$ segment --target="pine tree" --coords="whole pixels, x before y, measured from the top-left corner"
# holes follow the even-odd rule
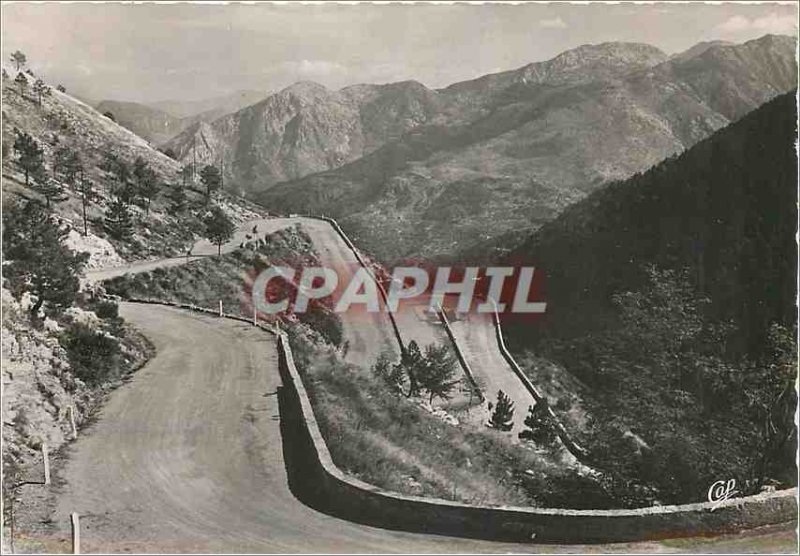
[[[395,354],[390,351],[384,351],[379,356],[372,370],[374,376],[394,390],[402,390],[406,378],[402,363],[395,361]]]
[[[15,65],[17,73],[21,71],[19,70],[24,67],[27,62],[27,58],[25,54],[18,50],[17,50],[11,54],[10,57],[11,62]]]
[[[450,399],[453,388],[461,381],[454,379],[455,373],[455,361],[449,349],[445,346],[437,346],[432,344],[426,347],[423,363],[418,376],[420,386],[429,393],[430,404],[435,396],[443,400]]]
[[[185,188],[179,184],[174,184],[167,189],[166,197],[169,202],[167,209],[168,213],[174,216],[182,214],[186,211],[188,204],[188,199]]]
[[[112,189],[117,198],[127,206],[128,208],[135,198],[135,191],[132,182],[130,166],[123,160],[112,154],[107,154],[104,164],[106,169],[112,173],[115,183]]]
[[[409,379],[409,390],[406,396],[410,397],[418,395],[420,391],[419,375],[424,365],[424,358],[416,341],[412,340],[406,348],[401,358],[401,364]]]
[[[548,409],[548,404],[547,399],[543,398],[533,406],[529,406],[527,415],[524,422],[527,429],[519,433],[519,438],[524,439],[531,440],[540,445],[548,445],[552,444],[556,436]]]
[[[33,171],[32,175],[34,183],[33,189],[45,197],[47,210],[51,209],[51,203],[56,203],[67,199],[63,194],[63,187],[55,180],[51,177],[44,166],[40,165]]]
[[[142,157],[137,157],[134,163],[132,172],[134,184],[135,195],[139,201],[139,205],[144,207],[148,215],[151,202],[157,195],[160,188],[157,175]]]
[[[236,227],[224,211],[217,206],[214,206],[204,220],[205,228],[205,235],[210,241],[218,246],[218,255],[221,255],[221,245],[227,241],[232,237]]]
[[[67,147],[61,147],[55,152],[54,157],[53,169],[55,174],[60,176],[64,182],[73,187],[75,186],[77,176],[83,169],[83,164],[79,154]]]
[[[29,186],[29,179],[31,174],[39,170],[43,165],[43,151],[36,141],[31,135],[17,131],[17,135],[13,147],[18,156],[18,162],[25,173],[25,183]]]
[[[498,390],[497,401],[490,419],[489,426],[501,431],[510,431],[513,426],[514,405],[510,398],[501,390]]]
[[[73,303],[79,290],[79,276],[88,255],[77,254],[63,245],[62,241],[67,233],[67,229],[59,227],[52,215],[38,201],[16,202],[3,210],[3,249],[4,260],[3,273],[13,294],[19,296],[28,291],[37,299],[30,309],[31,316],[36,317],[43,304],[47,303],[46,312],[54,316]]]
[[[34,83],[32,90],[37,97],[37,102],[40,107],[41,105],[42,97],[48,95],[49,89],[45,82],[41,79],[37,79]]]
[[[92,182],[84,177],[83,167],[80,170],[80,188],[82,209],[83,231],[84,236],[88,235],[87,208],[89,198],[93,193]]]
[[[200,174],[202,184],[206,187],[206,203],[210,200],[212,193],[218,190],[221,186],[221,175],[219,169],[212,165],[206,165],[203,169]]]
[[[129,205],[120,197],[116,197],[107,208],[104,220],[104,225],[106,230],[112,238],[119,240],[123,240],[128,238],[132,235],[133,229],[132,217],[129,209]]]

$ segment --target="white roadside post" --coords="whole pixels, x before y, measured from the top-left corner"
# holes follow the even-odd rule
[[[71,513],[72,536],[73,554],[80,554],[80,529],[79,516],[76,512]]]
[[[254,303],[253,310],[253,325],[256,326],[257,326],[257,309]]]
[[[77,430],[75,422],[74,411],[74,406],[68,406],[69,418],[71,429],[71,435],[73,440],[77,438]]]
[[[222,317],[223,317],[223,304],[221,298],[219,301],[219,316]]]
[[[41,446],[41,450],[43,458],[44,470],[44,484],[49,485],[51,481],[50,473],[49,456],[47,444],[43,442]]]

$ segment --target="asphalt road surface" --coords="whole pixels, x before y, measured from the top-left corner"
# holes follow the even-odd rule
[[[158,354],[126,384],[112,393],[97,422],[75,442],[60,476],[64,479],[54,517],[62,537],[69,537],[69,513],[78,512],[82,517],[82,552],[216,552],[220,553],[331,552],[371,553],[380,552],[663,552],[686,551],[721,552],[791,552],[795,545],[794,532],[788,527],[715,539],[585,546],[520,545],[392,531],[355,524],[317,512],[298,501],[289,490],[283,456],[278,401],[275,392],[280,383],[274,338],[244,323],[189,312],[168,307],[122,303],[120,313],[153,341]]]

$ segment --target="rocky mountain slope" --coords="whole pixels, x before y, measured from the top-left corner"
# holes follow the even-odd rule
[[[251,192],[267,185],[338,167],[376,149],[388,141],[395,140],[411,129],[433,120],[440,110],[435,93],[417,82],[405,82],[386,85],[356,85],[335,92],[313,82],[299,82],[256,104],[208,124],[199,122],[165,144],[164,148],[172,148],[181,160],[191,160],[195,157],[204,163],[223,164],[227,181],[242,191]]]
[[[231,113],[264,99],[270,94],[262,90],[243,89],[228,94],[197,100],[174,99],[145,103],[150,107],[161,110],[180,118],[185,118],[204,113],[217,112],[221,115]]]
[[[266,206],[294,212],[324,212],[338,217],[360,243],[383,258],[441,256],[518,229],[535,229],[603,183],[631,175],[683,150],[796,84],[795,39],[781,36],[767,36],[740,45],[706,44],[671,58],[648,45],[612,43],[576,48],[549,61],[455,85],[438,91],[414,89],[416,118],[393,121],[400,139],[387,138],[384,145],[370,152],[364,143],[363,106],[357,111],[342,99],[347,90],[331,93],[315,88],[317,96],[295,104],[286,98],[287,106],[303,106],[301,113],[287,112],[284,121],[299,124],[300,133],[265,134],[260,144],[237,132],[233,119],[244,119],[242,111],[229,119],[229,135],[210,136],[208,152],[232,142],[248,152],[252,172],[240,175],[236,155],[231,156],[230,172],[259,192],[255,197]],[[270,182],[284,176],[347,162],[343,166],[269,187]],[[318,104],[319,99],[337,99],[338,112],[326,108],[325,117],[311,117],[330,104]],[[249,126],[262,130],[274,121],[252,115]],[[314,164],[291,164],[279,172],[270,170],[288,160]],[[221,127],[218,121],[208,128],[209,136]],[[377,97],[390,105],[397,97]],[[266,159],[261,155],[266,145],[271,155]]]
[[[211,122],[248,105],[263,99],[266,94],[258,91],[241,91],[231,95],[200,101],[182,103],[178,101],[167,101],[148,104],[110,100],[101,101],[94,106],[101,113],[111,112],[116,122],[154,145],[159,145],[169,140],[182,131],[200,122]]]
[[[113,117],[114,121],[152,144],[157,144],[163,142],[176,135],[194,122],[187,122],[168,113],[139,103],[109,100],[105,100],[98,103],[95,107],[102,114],[110,113]]]
[[[70,235],[73,248],[93,254],[89,265],[113,264],[124,260],[165,256],[185,252],[186,247],[197,240],[200,229],[201,199],[200,186],[189,182],[187,191],[189,210],[177,216],[168,214],[165,193],[168,185],[181,183],[180,164],[152,148],[146,141],[77,99],[54,89],[39,101],[29,88],[21,90],[12,79],[3,79],[2,88],[3,112],[3,139],[2,168],[4,203],[16,198],[42,198],[31,183],[26,186],[18,155],[13,147],[18,132],[29,134],[43,150],[44,164],[52,178],[59,183],[59,178],[52,173],[56,150],[66,147],[81,156],[85,170],[84,176],[89,186],[87,201],[88,235],[82,235],[82,196],[79,186],[72,187],[62,183],[65,200],[54,204],[54,212],[74,230]],[[111,189],[115,184],[113,175],[104,166],[108,154],[131,165],[139,157],[154,171],[160,186],[148,212],[133,205],[134,233],[130,239],[119,241],[109,236],[103,225],[103,218],[112,200]],[[241,220],[254,216],[256,207],[223,193],[223,204],[234,218]]]

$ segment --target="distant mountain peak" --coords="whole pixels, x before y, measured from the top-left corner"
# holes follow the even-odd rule
[[[653,46],[641,43],[623,42],[607,42],[598,44],[586,44],[566,51],[549,60],[530,64],[517,71],[519,79],[523,82],[562,84],[569,82],[573,83],[623,75],[632,71],[652,67],[665,61],[669,58],[664,52]]]
[[[686,50],[675,54],[670,59],[681,61],[686,60],[698,56],[704,53],[708,50],[712,48],[724,46],[729,46],[735,44],[728,41],[718,40],[714,40],[712,41],[705,41],[698,43]]]
[[[331,91],[324,86],[313,81],[303,80],[304,81],[299,81],[281,90],[278,94],[282,96],[289,95],[306,98],[314,98],[316,97],[330,95]]]
[[[603,55],[611,57],[622,57],[629,58],[632,56],[647,56],[666,57],[665,53],[656,47],[649,44],[643,43],[619,41],[612,41],[594,44],[584,44],[574,48],[565,51],[553,58],[553,60],[578,56],[598,56]]]

